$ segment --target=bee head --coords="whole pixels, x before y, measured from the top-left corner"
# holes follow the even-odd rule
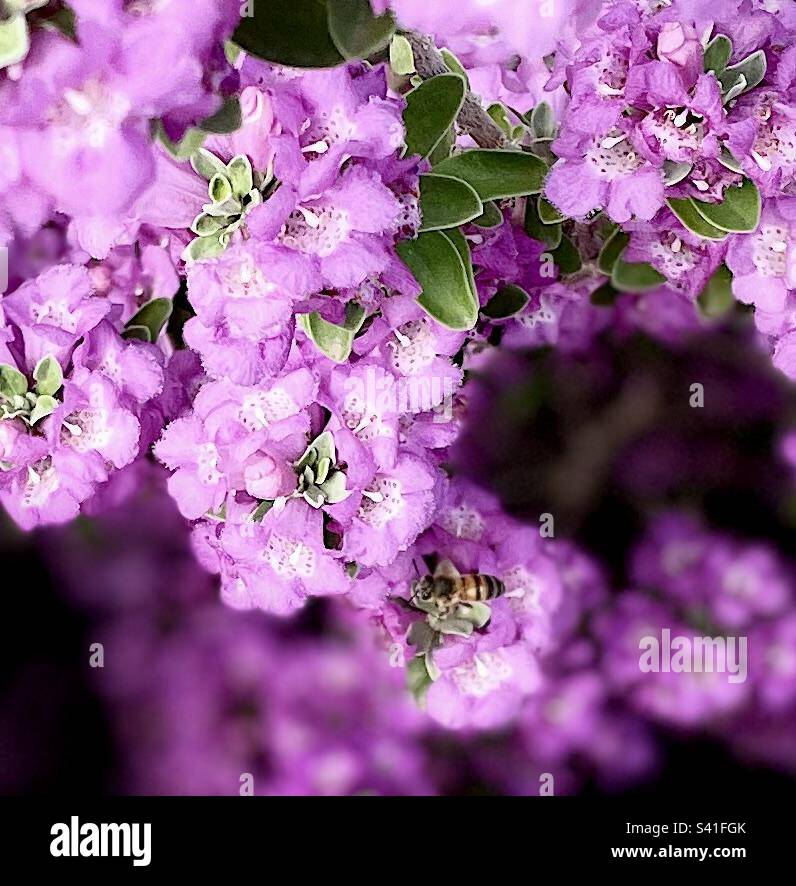
[[[425,576],[415,580],[412,584],[412,594],[413,598],[425,603],[432,600],[434,583],[431,576]]]

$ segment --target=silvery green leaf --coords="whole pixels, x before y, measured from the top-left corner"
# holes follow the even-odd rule
[[[418,651],[424,653],[429,651],[434,647],[436,636],[436,632],[423,620],[412,622],[407,635],[407,644],[417,647]]]
[[[462,618],[454,617],[448,617],[443,619],[435,618],[432,626],[441,633],[466,637],[471,635],[474,628],[473,623]]]
[[[241,154],[234,157],[227,165],[227,176],[232,188],[233,194],[240,199],[249,194],[253,188],[253,177],[251,163],[246,155]]]
[[[545,100],[537,104],[533,109],[531,115],[531,124],[537,139],[545,139],[552,138],[555,133],[555,117],[552,108]]]
[[[315,479],[317,483],[322,484],[327,479],[331,466],[331,462],[329,458],[324,457],[319,460],[315,470]]]
[[[217,173],[211,179],[208,186],[208,191],[210,198],[214,204],[224,204],[226,201],[234,198],[233,186],[226,174],[221,174]]]
[[[742,94],[747,88],[747,82],[745,77],[743,74],[739,74],[734,84],[725,92],[723,99],[723,104],[729,104],[734,99]]]
[[[178,160],[189,160],[202,146],[207,137],[206,133],[194,127],[189,127],[185,132],[179,142],[173,142],[169,137],[161,121],[157,120],[154,125],[153,133],[164,146],[170,155]]]
[[[26,378],[17,368],[7,364],[0,364],[0,396],[10,401],[16,396],[24,396],[28,389],[28,382]]]
[[[52,396],[63,386],[63,373],[59,363],[53,356],[49,355],[42,358],[37,364],[33,372],[33,377],[36,383],[36,392],[40,395]]]
[[[199,125],[200,129],[206,133],[225,134],[233,133],[241,127],[242,121],[240,102],[237,97],[232,97],[225,100],[218,111],[203,120]]]
[[[346,475],[341,471],[333,471],[321,485],[322,490],[328,503],[335,504],[344,500],[351,494],[346,488]]]
[[[664,179],[665,186],[671,186],[680,182],[688,176],[694,166],[691,163],[666,160],[663,165]]]
[[[324,431],[315,438],[311,445],[317,455],[317,459],[328,458],[332,464],[336,464],[336,451],[333,434],[328,431]]]
[[[718,77],[723,92],[727,93],[724,98],[725,103],[731,100],[728,93],[736,88],[743,78],[743,87],[740,92],[736,92],[734,97],[759,85],[765,77],[767,66],[766,56],[764,50],[758,50],[736,64],[725,68]]]
[[[722,147],[722,149],[718,159],[721,164],[731,171],[739,173],[743,170],[740,163],[726,147]]]
[[[200,148],[190,157],[190,164],[196,173],[205,178],[208,182],[217,174],[226,175],[226,166],[221,160],[205,148]]]
[[[306,333],[322,353],[335,362],[342,363],[347,362],[353,343],[354,333],[345,327],[331,322],[322,317],[317,311],[303,315],[304,319],[302,325]]]
[[[344,327],[355,335],[360,330],[364,322],[366,315],[366,311],[364,307],[355,301],[350,301],[346,304],[345,313],[345,318]]]
[[[717,77],[724,71],[732,54],[732,42],[728,37],[722,34],[718,34],[708,43],[704,50],[703,59],[703,68],[705,72],[713,71]]]
[[[151,335],[149,330],[147,327],[139,325],[127,325],[121,335],[126,339],[132,339],[147,342],[151,342]]]
[[[30,425],[32,426],[45,417],[53,413],[60,404],[53,396],[44,395],[38,397],[36,404],[31,412],[28,420]]]
[[[491,620],[491,609],[488,604],[481,602],[476,602],[465,605],[460,605],[457,610],[456,617],[472,623],[476,629],[482,628]]]
[[[406,670],[407,688],[418,703],[421,703],[428,689],[433,682],[429,673],[426,660],[426,656],[416,656],[407,663]]]
[[[433,655],[431,651],[425,653],[424,657],[427,673],[432,682],[438,680],[441,672],[433,659]]]
[[[24,15],[14,15],[0,22],[0,69],[16,64],[25,58],[29,49],[29,40],[27,24]]]
[[[218,257],[224,250],[224,246],[216,235],[197,238],[190,243],[182,253],[183,259],[187,261],[195,261]]]
[[[171,316],[173,308],[173,301],[168,298],[154,299],[143,305],[135,315],[127,322],[130,327],[145,327],[149,332],[149,341],[155,342]]]
[[[469,89],[469,81],[465,67],[456,55],[447,48],[441,48],[440,53],[449,71],[461,75],[464,79]]]
[[[323,491],[317,486],[313,484],[308,487],[303,493],[304,499],[314,508],[319,509],[326,501]]]
[[[513,126],[508,114],[508,109],[501,103],[497,102],[490,105],[487,109],[487,113],[506,136],[510,138]]]
[[[208,236],[218,233],[221,229],[225,227],[225,218],[213,217],[203,212],[195,218],[191,226],[191,231],[198,235],[199,237]]]
[[[395,34],[391,42],[389,53],[390,65],[394,73],[399,76],[405,76],[415,73],[415,67],[412,47],[407,38],[399,34]]]
[[[270,511],[274,504],[274,502],[269,500],[263,500],[258,506],[252,514],[251,517],[252,522],[261,522],[264,516]]]

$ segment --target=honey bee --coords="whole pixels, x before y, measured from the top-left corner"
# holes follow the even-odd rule
[[[433,575],[425,575],[412,582],[412,601],[415,606],[442,619],[453,614],[458,606],[487,601],[501,596],[505,591],[505,584],[494,576],[478,573],[461,575],[451,561],[445,558],[438,565]]]

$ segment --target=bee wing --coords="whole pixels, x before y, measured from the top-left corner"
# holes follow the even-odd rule
[[[434,573],[434,577],[445,577],[454,579],[460,577],[460,573],[449,559],[446,558],[440,561],[437,566]]]

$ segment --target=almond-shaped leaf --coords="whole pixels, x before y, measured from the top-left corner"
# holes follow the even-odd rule
[[[397,252],[423,290],[417,301],[429,315],[446,327],[457,330],[468,330],[476,325],[478,314],[478,307],[471,290],[467,271],[458,250],[451,240],[441,232],[432,231],[421,234],[414,240],[404,241],[397,244]]]
[[[253,15],[242,17],[232,39],[237,44],[251,54],[267,61],[294,67],[313,68],[332,67],[340,64],[345,60],[336,46],[329,32],[327,2],[323,0],[258,0],[254,4]]]
[[[691,163],[666,160],[663,165],[664,181],[664,186],[672,186],[680,182],[688,176],[694,166]]]
[[[216,234],[210,236],[198,237],[189,243],[187,247],[183,250],[182,256],[185,261],[195,261],[217,257],[224,252],[225,246]]]
[[[483,213],[477,218],[473,220],[473,224],[481,228],[487,229],[499,226],[504,220],[503,215],[499,208],[494,202],[489,201],[483,204]]]
[[[350,354],[354,336],[352,331],[342,326],[326,321],[318,312],[305,315],[304,325],[306,332],[321,352],[335,362],[340,363],[346,362]]]
[[[390,66],[395,74],[399,76],[406,76],[415,73],[415,68],[413,52],[411,45],[406,37],[400,34],[395,34],[392,39],[389,52]]]
[[[725,189],[722,202],[708,203],[696,200],[693,201],[696,211],[712,226],[728,233],[749,233],[757,229],[760,220],[761,200],[757,186],[746,177],[739,186],[731,185]]]
[[[735,302],[732,287],[733,275],[725,264],[721,264],[713,274],[698,297],[698,304],[703,315],[709,318],[716,318],[724,315],[732,308]]]
[[[713,71],[717,77],[724,71],[732,54],[732,42],[728,37],[722,34],[718,34],[708,43],[704,50],[703,59],[703,68],[705,72]]]
[[[600,307],[609,307],[614,304],[619,294],[616,289],[612,286],[610,282],[606,282],[591,293],[590,302],[594,305]]]
[[[226,170],[227,177],[232,187],[234,195],[240,199],[249,193],[253,188],[253,175],[251,163],[246,155],[241,154],[236,156],[227,164]]]
[[[544,245],[547,250],[554,250],[559,246],[562,236],[562,228],[561,223],[555,224],[544,224],[540,218],[538,200],[530,198],[526,202],[524,221],[524,230],[528,236]]]
[[[122,333],[122,337],[129,340],[137,340],[147,342],[151,342],[151,335],[149,330],[146,326],[127,325]]]
[[[759,85],[765,77],[767,66],[766,56],[764,50],[758,50],[736,64],[726,68],[717,76],[723,91],[728,91],[736,85],[742,76],[745,81],[742,92],[748,91]]]
[[[222,175],[226,175],[226,165],[217,157],[205,148],[199,148],[195,153],[191,155],[190,164],[196,173],[204,178],[209,182],[216,174]]]
[[[490,621],[492,613],[489,605],[482,602],[475,602],[464,606],[460,606],[457,611],[457,617],[461,618],[472,623],[475,629],[481,629]]]
[[[18,63],[26,57],[29,49],[29,38],[26,20],[24,14],[13,14],[9,17],[0,21],[0,69]]]
[[[440,233],[448,239],[457,251],[464,267],[467,278],[473,304],[477,313],[479,302],[473,267],[471,252],[469,244],[461,229],[455,228]]]
[[[328,5],[328,26],[330,37],[340,53],[347,59],[367,58],[387,46],[395,29],[395,20],[391,12],[376,16],[373,11],[369,0],[329,0]]]
[[[686,228],[704,239],[717,240],[724,240],[729,234],[707,222],[697,210],[692,199],[688,198],[681,199],[677,198],[667,199],[667,204],[673,213]]]
[[[505,319],[514,316],[524,309],[530,300],[528,293],[518,285],[508,284],[497,291],[494,295],[481,310],[482,315],[494,320]]]
[[[63,373],[59,362],[52,356],[49,355],[42,358],[37,364],[33,372],[33,378],[36,383],[36,391],[39,395],[54,396],[63,385]]]
[[[238,130],[242,124],[242,116],[240,102],[236,96],[225,100],[218,111],[206,118],[198,126],[204,132],[218,134],[229,134]]]
[[[466,92],[466,85],[462,75],[451,73],[442,73],[427,80],[407,94],[403,118],[406,131],[406,156],[419,155],[424,158],[429,156],[446,134],[456,119],[462,106]]]
[[[538,215],[541,222],[546,225],[554,225],[564,220],[564,216],[559,211],[556,207],[540,195],[537,200]]]
[[[11,400],[16,396],[23,396],[27,393],[28,387],[28,381],[24,374],[20,372],[17,368],[7,364],[0,364],[0,396],[7,400]]]
[[[474,189],[464,181],[449,176],[433,173],[420,176],[420,200],[421,222],[420,231],[443,230],[464,224],[479,217],[483,211],[483,206]]]
[[[145,327],[149,332],[151,342],[156,342],[159,336],[172,314],[173,304],[172,300],[167,298],[157,298],[147,303],[131,318],[126,327]]]
[[[435,166],[435,172],[460,178],[472,186],[482,201],[494,200],[540,193],[547,171],[547,165],[533,154],[503,149],[471,149],[454,155]]]
[[[604,244],[598,256],[598,267],[601,273],[610,276],[617,261],[629,243],[629,235],[617,227],[614,232]]]
[[[560,274],[567,275],[578,272],[582,267],[582,260],[579,252],[569,237],[562,235],[561,240],[557,248],[551,252],[555,264],[558,269]]]
[[[466,83],[469,89],[469,82],[466,69],[456,55],[447,48],[441,48],[440,53],[449,71],[459,74],[464,77]]]
[[[536,138],[552,138],[555,134],[556,123],[554,114],[551,106],[545,101],[540,101],[533,109],[530,116],[531,124]]]
[[[624,262],[620,257],[614,265],[611,279],[611,283],[614,288],[621,292],[639,293],[654,289],[666,282],[666,278],[648,263],[632,263]]]
[[[32,426],[42,419],[52,414],[58,408],[60,404],[54,397],[48,395],[44,395],[38,397],[28,419],[28,423]]]
[[[416,701],[416,702],[421,703],[433,681],[430,675],[427,667],[425,655],[420,655],[412,658],[407,664],[406,670],[407,688]]]

